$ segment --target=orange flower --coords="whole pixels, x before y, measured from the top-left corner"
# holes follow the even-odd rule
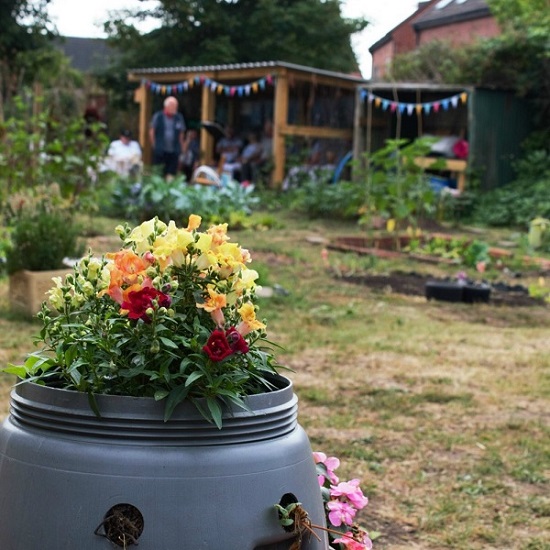
[[[133,285],[146,277],[146,271],[153,260],[150,258],[145,259],[137,255],[133,251],[127,250],[123,250],[116,253],[106,255],[114,261],[110,266],[110,282],[108,292],[109,296],[119,303],[122,303],[122,298],[123,286]]]
[[[227,298],[225,294],[220,294],[210,288],[208,289],[209,297],[204,303],[198,303],[196,304],[198,308],[202,308],[206,311],[211,313],[212,318],[218,326],[223,326],[224,322],[224,318],[223,309],[227,304]]]

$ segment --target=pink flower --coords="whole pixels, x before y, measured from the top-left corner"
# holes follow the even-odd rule
[[[331,484],[337,484],[339,481],[339,479],[334,472],[340,465],[340,460],[335,457],[327,457],[326,453],[318,452],[313,452],[314,462],[317,464],[321,464],[325,465],[327,477],[329,478]],[[318,477],[320,486],[323,486],[325,482],[325,476],[319,475]]]
[[[355,540],[351,531],[347,531],[345,535],[340,538],[334,540],[333,543],[340,544],[347,548],[345,549],[352,550],[371,550],[373,546],[372,547],[372,542],[365,532],[361,541]]]
[[[337,500],[331,500],[325,505],[329,511],[328,517],[332,525],[338,527],[343,524],[348,525],[352,525],[356,511],[348,502],[344,502]]]
[[[330,492],[331,496],[336,497],[342,496],[347,498],[358,510],[364,508],[368,503],[368,498],[364,496],[359,486],[360,481],[358,479],[354,479],[347,482],[340,483],[336,486],[331,487]]]

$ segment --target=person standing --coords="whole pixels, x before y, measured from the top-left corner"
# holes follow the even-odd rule
[[[172,177],[177,174],[180,155],[183,149],[185,131],[186,127],[184,118],[182,114],[178,112],[178,101],[174,96],[169,96],[164,101],[164,106],[163,110],[155,112],[150,122],[149,133],[150,140],[153,150],[153,165],[162,165],[163,169],[163,175],[166,177]]]

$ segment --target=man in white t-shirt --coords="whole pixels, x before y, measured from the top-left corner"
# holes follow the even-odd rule
[[[141,167],[142,157],[142,151],[138,142],[132,139],[131,131],[124,129],[121,132],[118,140],[114,140],[110,145],[108,150],[106,162],[107,167],[122,176],[126,176],[137,173]]]

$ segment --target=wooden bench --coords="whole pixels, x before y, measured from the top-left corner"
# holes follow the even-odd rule
[[[449,171],[457,181],[457,190],[460,192],[464,192],[466,185],[466,177],[467,161],[458,159],[446,159],[442,157],[417,157],[414,161],[417,166],[428,170],[433,164],[438,163],[437,169],[444,171]]]

